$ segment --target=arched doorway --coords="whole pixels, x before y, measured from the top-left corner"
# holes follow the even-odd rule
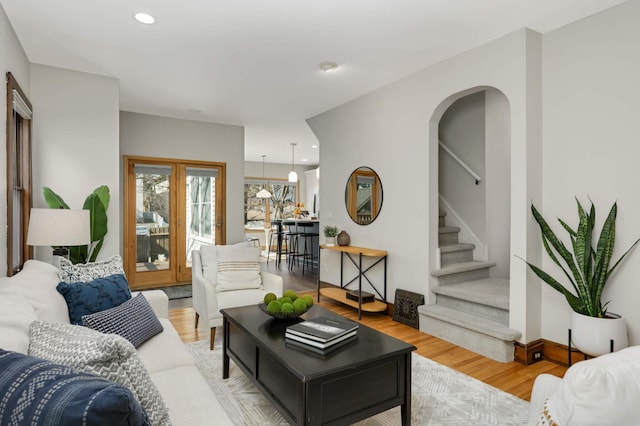
[[[521,336],[520,332],[510,328],[510,252],[511,173],[510,106],[506,96],[495,88],[479,87],[449,96],[436,108],[430,123],[430,150],[431,158],[429,210],[438,220],[436,232],[431,232],[430,246],[434,251],[435,269],[431,271],[429,283],[430,305],[421,310],[421,330],[500,361],[513,360],[514,344]],[[464,323],[478,326],[465,328]]]

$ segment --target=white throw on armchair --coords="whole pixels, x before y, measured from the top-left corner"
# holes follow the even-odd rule
[[[201,246],[199,250],[192,251],[192,281],[193,307],[196,312],[195,323],[197,329],[200,316],[208,321],[210,329],[210,350],[214,348],[215,328],[222,325],[222,317],[220,309],[258,304],[268,292],[275,293],[279,298],[283,294],[283,280],[281,276],[260,270],[260,247],[247,246],[244,242],[236,245],[220,246]]]
[[[566,372],[563,379],[547,374],[541,374],[536,379],[532,391],[528,425],[592,426],[612,425],[621,426],[637,426],[640,422],[640,346],[633,346],[616,352],[576,363]]]

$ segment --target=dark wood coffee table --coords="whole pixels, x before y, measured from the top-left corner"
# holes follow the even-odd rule
[[[360,324],[356,339],[325,356],[289,345],[284,337],[286,327],[302,320],[281,320],[270,317],[255,306],[222,309],[224,332],[223,361],[223,379],[229,378],[229,359],[233,360],[271,402],[288,422],[299,425],[347,425],[401,405],[402,425],[411,425],[411,353],[416,347]],[[319,306],[314,306],[302,317],[307,319],[318,316],[342,317]]]

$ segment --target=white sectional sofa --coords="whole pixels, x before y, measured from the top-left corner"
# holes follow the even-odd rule
[[[168,299],[164,292],[156,290],[143,293],[156,314],[164,330],[138,347],[137,354],[147,370],[152,381],[158,389],[169,411],[169,416],[173,425],[229,425],[233,424],[209,386],[196,367],[193,359],[168,319]],[[65,298],[55,289],[60,280],[58,269],[49,264],[34,260],[28,260],[21,272],[12,277],[0,279],[0,349],[27,354],[29,346],[29,326],[33,321],[38,320],[54,323],[69,323],[69,316]]]

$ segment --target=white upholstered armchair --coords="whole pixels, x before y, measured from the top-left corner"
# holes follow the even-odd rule
[[[260,248],[242,244],[222,246],[203,246],[198,250],[192,251],[192,284],[193,306],[196,313],[195,320],[196,329],[201,316],[207,322],[210,329],[210,349],[214,348],[215,328],[222,325],[222,317],[220,309],[258,304],[269,291],[275,293],[279,298],[283,294],[283,280],[281,276],[260,270]]]

